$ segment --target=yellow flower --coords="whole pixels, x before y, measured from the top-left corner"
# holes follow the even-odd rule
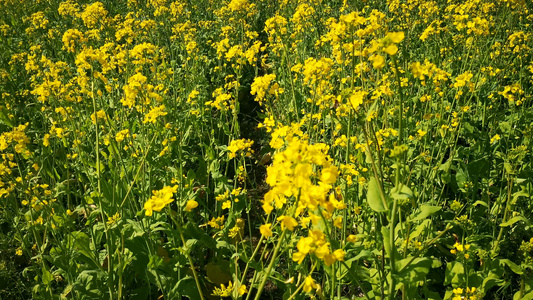
[[[96,124],[97,119],[104,119],[106,118],[106,114],[104,110],[99,110],[96,114],[96,116],[94,112],[91,116],[91,119],[93,124]]]
[[[266,223],[268,224],[261,225],[260,228],[260,233],[267,238],[272,236],[271,225],[271,223]]]
[[[339,173],[337,167],[335,166],[329,166],[331,167],[324,168],[321,173],[320,179],[323,183],[327,184],[331,184],[335,183]]]
[[[245,156],[250,156],[253,152],[253,150],[251,150],[252,144],[253,146],[254,141],[246,139],[241,139],[237,140],[233,140],[227,148],[230,153],[228,154],[229,158],[233,158],[236,157],[236,154],[241,151],[245,151]]]
[[[343,261],[345,256],[345,254],[344,250],[340,249],[338,249],[333,252],[333,255],[337,261]]]
[[[108,219],[107,224],[112,225],[114,224],[121,219],[120,215],[117,211],[117,213],[111,217],[108,217]]]
[[[21,248],[20,247],[16,249],[16,255],[18,256],[22,256],[23,254],[23,252]]]
[[[241,285],[239,288],[239,295],[241,296],[248,292],[247,289],[246,285]]]
[[[394,44],[392,44],[388,46],[383,49],[384,52],[390,55],[391,55],[391,56],[396,54],[398,50],[398,47]]]
[[[274,207],[269,203],[271,202],[264,201],[262,207],[264,210],[266,214],[270,214],[272,211]]]
[[[207,223],[210,226],[217,229],[223,229],[224,227],[223,222],[224,224],[225,216],[220,216],[222,217],[214,218],[213,216],[212,220]]]
[[[251,94],[256,96],[255,100],[261,104],[262,104],[262,102],[265,98],[267,92],[271,93],[268,89],[270,84],[274,79],[275,81],[276,75],[274,74],[266,74],[268,75],[256,77],[253,82],[251,86]]]
[[[492,144],[497,141],[501,139],[502,138],[498,135],[500,134],[496,134],[490,139],[490,143]]]
[[[459,294],[459,295],[463,293],[463,289],[461,288],[455,288],[454,290],[453,288],[453,293],[455,294]]]
[[[231,201],[229,200],[227,201],[225,201],[222,205],[222,209],[227,209],[231,208]]]
[[[122,142],[125,138],[130,136],[130,134],[129,129],[125,129],[120,131],[116,134],[115,139],[118,142]]]
[[[165,186],[162,190],[153,191],[153,195],[144,205],[145,212],[146,216],[152,216],[154,210],[160,212],[165,206],[173,201],[173,195],[177,190],[177,186],[173,187]]]
[[[334,219],[334,226],[340,229],[342,228],[343,224],[343,218],[342,216],[338,216],[338,217]]]
[[[148,123],[148,122],[154,124],[159,116],[163,116],[167,115],[167,112],[163,111],[165,110],[165,105],[161,105],[159,106],[154,108],[149,111],[145,116],[144,121],[143,119],[143,124]]]
[[[311,276],[307,276],[304,282],[304,286],[303,288],[304,292],[308,293],[312,291],[313,289],[317,289],[318,287],[318,286],[315,281]]]
[[[350,96],[349,101],[351,105],[354,110],[357,110],[360,105],[363,104],[364,97],[367,95],[367,92],[363,91],[358,91],[356,92],[355,92]]]
[[[193,209],[197,207],[198,207],[198,202],[194,200],[189,200],[186,205],[185,209],[183,209],[187,212],[189,212]]]
[[[397,44],[404,40],[405,35],[404,32],[389,32],[388,34],[387,32],[387,36],[393,43]]]
[[[472,73],[467,71],[459,75],[456,79],[456,81],[453,86],[457,88],[465,86],[470,81],[473,76],[473,74]]]
[[[312,244],[314,243],[314,239],[311,237],[307,237],[303,238],[300,238],[300,239],[297,244],[297,248],[299,252],[294,253],[292,258],[293,260],[298,262],[298,264],[301,264],[305,257],[312,249]]]
[[[223,284],[222,283],[220,288],[215,287],[213,291],[213,296],[227,297],[231,296],[231,294],[233,290],[234,287],[232,282],[230,280],[227,287]]]
[[[352,234],[353,235],[350,235],[346,238],[347,242],[353,243],[357,242],[357,238],[356,236]]]
[[[276,219],[279,221],[281,221],[281,226],[283,230],[285,227],[291,231],[295,230],[294,229],[298,224],[298,222],[293,217],[287,216],[281,216]]]
[[[368,59],[372,61],[373,68],[378,69],[380,69],[384,67],[385,65],[385,60],[383,56],[379,55],[373,55],[372,57],[368,57],[370,58]]]

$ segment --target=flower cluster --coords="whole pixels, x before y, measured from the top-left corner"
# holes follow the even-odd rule
[[[452,300],[475,300],[482,299],[478,292],[478,290],[474,287],[468,287],[465,289],[461,288],[457,288],[453,289],[453,296]]]
[[[243,156],[250,157],[253,153],[254,152],[251,148],[254,142],[254,141],[247,139],[237,139],[239,140],[234,140],[230,142],[230,144],[227,148],[229,152],[228,154],[229,158],[235,158],[239,152],[243,152]]]
[[[470,244],[464,244],[464,245],[458,242],[456,242],[453,247],[455,247],[449,251],[453,254],[463,253],[463,255],[465,259],[469,259],[470,257],[470,256],[468,252],[471,246]]]
[[[171,186],[166,186],[160,190],[156,190],[152,191],[153,195],[144,205],[145,212],[146,216],[152,216],[153,211],[159,212],[167,205],[174,201],[173,194],[177,192],[178,186],[170,187]]]
[[[336,200],[335,197],[327,197],[338,176],[338,168],[331,163],[331,159],[327,154],[329,147],[321,143],[311,145],[305,140],[301,140],[295,137],[288,144],[287,148],[283,151],[278,153],[274,156],[273,163],[267,170],[267,177],[266,182],[273,188],[264,196],[263,208],[267,214],[270,214],[274,208],[278,209],[282,209],[287,202],[287,198],[294,197],[298,199],[295,214],[298,215],[306,209],[310,211],[314,211],[320,206],[326,209],[331,214],[335,208],[345,208],[344,203]]]

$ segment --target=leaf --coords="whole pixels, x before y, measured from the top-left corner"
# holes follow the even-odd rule
[[[384,205],[384,199],[382,198],[377,180],[373,177],[369,180],[367,195],[367,201],[371,209],[377,212],[386,212],[387,210]]]
[[[474,201],[473,206],[482,205],[488,208],[489,207],[487,203],[483,201],[479,200],[475,202]]]
[[[509,163],[505,162],[504,165],[504,167],[508,174],[514,174],[514,171],[512,165]]]
[[[188,276],[184,278],[180,280],[179,280],[174,289],[183,296],[193,300],[196,299],[200,299],[200,295],[198,291],[196,283],[192,277]]]
[[[3,107],[4,106],[0,107],[0,123],[2,123],[6,125],[11,128],[15,127],[14,126],[13,122],[11,121],[9,117],[8,118],[9,113],[5,113],[8,111]]]
[[[51,273],[47,270],[46,269],[42,269],[42,282],[46,285],[47,285],[51,282],[53,278]]]
[[[146,270],[146,266],[149,262],[149,251],[146,246],[146,242],[144,237],[137,236],[130,239],[125,239],[125,247],[131,251],[135,260],[131,265],[136,272],[140,275],[144,274]]]
[[[411,189],[405,185],[400,185],[400,188],[396,187],[391,191],[391,197],[398,200],[412,199],[414,198],[413,193]]]
[[[462,286],[465,281],[465,269],[463,264],[459,262],[455,261],[451,262],[449,262],[446,267],[444,286],[445,285],[453,284],[451,285],[455,287],[459,286]]]
[[[523,273],[523,269],[519,266],[510,260],[508,259],[501,259],[500,262],[500,264],[504,264],[508,266],[515,274],[522,275]]]
[[[516,292],[513,297],[513,300],[533,300],[533,279],[527,279],[529,280],[525,280],[523,290]]]
[[[408,222],[412,222],[416,221],[423,220],[435,213],[441,210],[442,207],[438,206],[424,205],[419,206],[420,212],[415,215],[411,220],[408,220]]]
[[[499,225],[502,227],[506,227],[511,225],[519,221],[523,221],[527,223],[528,220],[522,216],[516,216],[505,222]]]
[[[489,272],[489,275],[485,278],[484,279],[481,286],[482,292],[485,293],[491,288],[496,285],[501,285],[504,281],[498,278],[500,277],[498,276],[492,272]]]
[[[425,219],[418,225],[415,228],[409,235],[410,239],[415,239],[419,237],[422,232],[428,228],[431,224],[431,220],[429,219]],[[408,222],[410,222],[409,220]]]
[[[71,233],[70,237],[72,238],[73,242],[70,243],[74,248],[76,250],[80,253],[89,258],[94,262],[96,258],[90,246],[90,239],[87,234],[84,233],[79,231],[76,231]]]
[[[358,260],[362,258],[367,258],[372,256],[372,252],[368,250],[363,250],[361,251],[360,251],[358,255],[353,258],[354,260]]]
[[[425,279],[431,268],[433,263],[432,259],[426,257],[416,258],[410,257],[401,260],[396,263],[396,266],[399,272],[398,276],[401,282],[407,285],[416,283]],[[411,261],[412,261],[408,266],[407,264]]]
[[[206,273],[209,280],[217,285],[224,284],[228,283],[232,278],[230,271],[230,265],[229,261],[222,260],[216,263],[210,262],[205,267]]]
[[[530,197],[530,194],[526,191],[526,187],[522,187],[522,189],[521,190],[516,192],[512,194],[513,199],[512,204],[516,203],[517,199],[520,197]]]
[[[390,242],[390,232],[389,228],[385,227],[382,227],[381,230],[383,237],[383,242],[386,254],[389,256],[387,257],[391,257],[392,250],[392,246]]]

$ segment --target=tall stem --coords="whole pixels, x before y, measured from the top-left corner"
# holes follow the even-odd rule
[[[262,280],[256,295],[255,300],[259,300],[263,289],[269,276],[275,262],[278,254],[281,247],[282,242],[284,239],[287,229],[285,228],[282,232],[281,236],[274,250],[274,252],[269,265],[267,269],[266,273]]]

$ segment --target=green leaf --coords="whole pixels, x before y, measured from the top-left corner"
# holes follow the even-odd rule
[[[209,235],[195,224],[192,222],[188,222],[185,227],[184,231],[186,235],[186,237],[193,237],[201,242],[202,246],[208,247],[210,249],[216,249],[217,245],[215,240]]]
[[[483,201],[479,200],[475,202],[474,201],[473,206],[481,205],[484,206],[488,208],[489,207],[487,203]]]
[[[9,117],[8,118],[9,113],[6,108],[2,106],[1,108],[0,106],[0,119],[1,123],[5,124],[6,125],[11,128],[15,127],[14,126],[13,122],[11,121]]]
[[[229,261],[222,260],[216,263],[210,262],[205,267],[206,273],[209,280],[214,283],[218,286],[221,284],[225,284],[232,279],[231,273],[227,270],[230,270],[230,265]]]
[[[515,223],[519,221],[523,221],[527,223],[528,220],[522,216],[516,216],[505,222],[499,225],[502,227],[505,227],[510,226]]]
[[[367,258],[372,256],[372,252],[368,250],[363,250],[361,251],[360,251],[358,255],[353,258],[356,260],[363,258]]]
[[[415,215],[412,219],[408,220],[408,222],[412,222],[416,221],[423,220],[435,213],[441,210],[441,206],[422,205],[419,207],[420,211],[420,212]]]
[[[500,277],[492,272],[489,272],[489,274],[483,281],[481,287],[482,292],[485,293],[494,286],[503,284],[505,282],[502,280],[498,278]]]
[[[135,260],[131,265],[136,272],[140,275],[144,274],[146,270],[146,266],[149,262],[149,251],[146,246],[146,242],[144,237],[138,236],[125,240],[125,247],[131,251]]]
[[[183,296],[184,296],[190,299],[200,299],[200,294],[199,294],[195,280],[192,277],[188,276],[179,281],[176,285],[175,290]]]
[[[400,188],[396,187],[391,190],[391,197],[398,200],[412,199],[414,198],[413,193],[411,189],[405,185],[400,185]]]
[[[414,284],[425,279],[431,268],[433,263],[432,259],[426,257],[416,258],[408,257],[397,262],[396,265],[398,272],[398,277],[400,278],[400,282],[406,284]],[[409,261],[411,263],[408,265]]]
[[[51,273],[47,270],[46,269],[42,269],[42,282],[46,285],[47,285],[51,282],[53,278]]]
[[[512,165],[509,163],[505,162],[504,165],[504,167],[508,174],[514,174],[514,171]]]
[[[515,274],[522,275],[523,273],[523,272],[522,268],[513,262],[508,259],[501,259],[500,262],[500,264],[504,264],[508,266]]]
[[[377,212],[386,212],[387,210],[384,205],[384,199],[382,198],[377,180],[373,177],[369,180],[367,195],[367,201],[371,209]]]
[[[514,294],[513,299],[514,300],[533,300],[533,279],[527,279],[529,280],[525,280],[524,285],[523,291],[519,291]]]
[[[451,262],[449,262],[446,267],[445,278],[444,285],[449,285],[450,283],[454,287],[462,286],[465,282],[465,269],[463,264],[459,262],[455,261]]]
[[[391,257],[392,250],[392,246],[390,242],[390,232],[389,228],[385,227],[382,227],[381,230],[383,237],[383,242],[386,254],[389,256],[387,257]]]
[[[93,260],[95,259],[95,256],[90,246],[90,239],[87,234],[84,233],[79,231],[76,231],[71,233],[70,237],[72,238],[73,243],[70,243],[74,248],[76,250],[80,253]]]

